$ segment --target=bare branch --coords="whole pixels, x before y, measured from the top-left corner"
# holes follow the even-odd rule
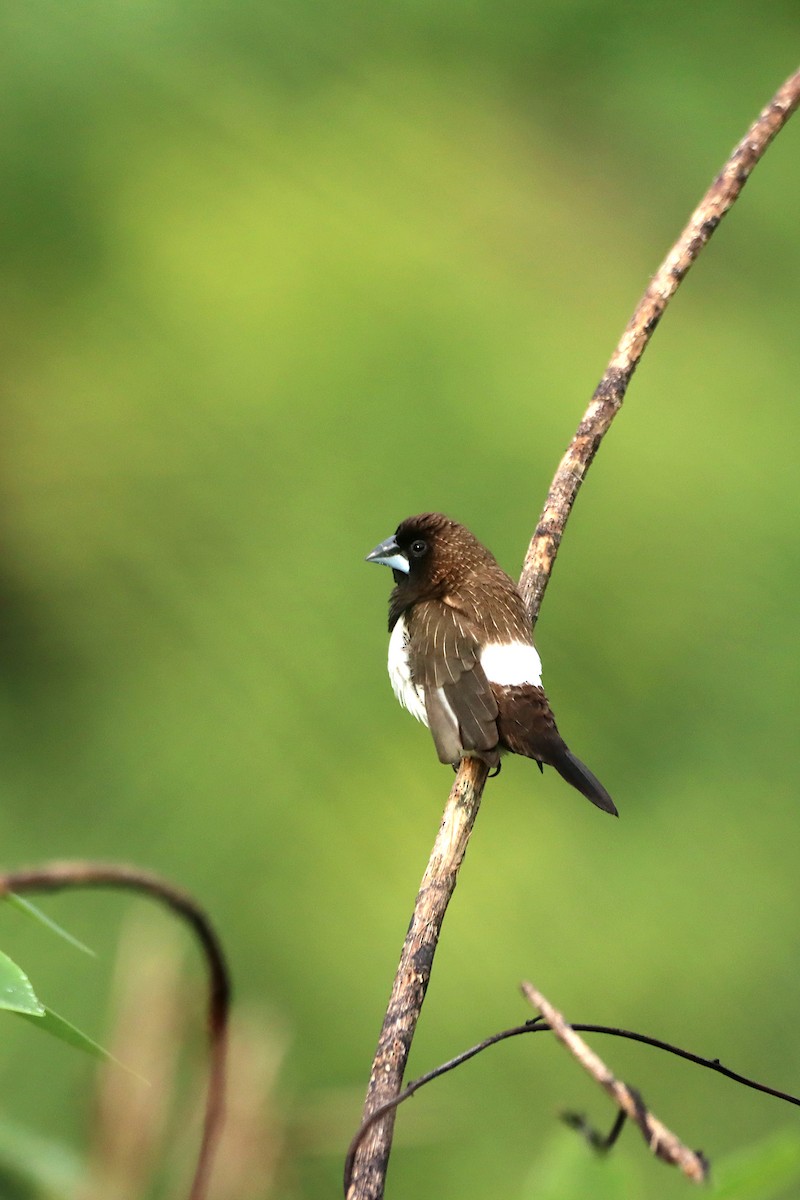
[[[428,984],[434,955],[447,906],[455,888],[458,873],[478,810],[487,773],[487,766],[476,759],[465,759],[459,768],[418,894],[380,1036],[371,1074],[363,1116],[368,1118],[399,1093],[412,1041]],[[382,1196],[394,1125],[394,1107],[390,1105],[381,1120],[376,1118],[362,1142],[346,1183],[346,1195],[353,1200],[373,1200]]]
[[[558,468],[526,556],[519,586],[534,625],[537,619],[544,594],[572,506],[601,441],[620,408],[632,376],[672,296],[721,221],[737,199],[752,170],[800,103],[800,70],[785,82],[732,152],[651,281],[634,312],[616,348],[573,439]]]
[[[693,1182],[705,1182],[708,1172],[708,1164],[702,1155],[689,1149],[661,1122],[647,1108],[638,1092],[617,1079],[600,1058],[567,1023],[562,1014],[530,983],[522,983],[522,991],[531,1004],[541,1012],[554,1034],[580,1064],[610,1096],[620,1110],[638,1126],[651,1151],[661,1160],[678,1167]]]
[[[134,867],[111,863],[62,861],[0,874],[0,897],[13,893],[32,892],[50,892],[73,888],[101,888],[124,889],[151,897],[169,908],[190,925],[201,947],[209,972],[208,1022],[209,1026],[209,1076],[202,1138],[188,1200],[205,1200],[212,1159],[220,1133],[224,1114],[225,1071],[230,1000],[230,980],[223,949],[209,918],[193,898],[157,875]]]
[[[739,194],[749,175],[770,143],[800,102],[800,71],[786,81],[733,152],[645,292],[615,350],[576,433],[556,473],[525,560],[519,586],[534,625],[566,524],[581,483],[605,434],[620,407],[632,375],[668,303],[693,262]],[[476,759],[462,761],[446,806],[441,827],[418,896],[380,1036],[363,1113],[364,1121],[399,1094],[407,1059],[429,979],[441,927],[479,807],[487,771]],[[371,1127],[355,1153],[347,1200],[379,1200],[383,1195],[394,1125],[394,1106]]]
[[[425,1086],[476,1057],[487,1049],[508,1039],[528,1034],[547,1032],[551,1028],[540,1014],[522,1024],[511,1027],[494,1034],[413,1080],[395,1097],[387,1101],[366,1118],[351,1141],[344,1169],[345,1193],[349,1185],[354,1158],[359,1145],[373,1124],[391,1110],[398,1107]],[[718,1058],[711,1059],[691,1052],[664,1040],[630,1030],[593,1023],[573,1022],[570,1027],[577,1033],[591,1033],[626,1039],[670,1054],[716,1073],[738,1084],[800,1108],[800,1096],[777,1089],[736,1072],[722,1064]],[[594,1147],[608,1151],[620,1132],[616,1123],[610,1134],[602,1139],[602,1145],[597,1144],[601,1141],[588,1130],[584,1120],[565,1115],[566,1122],[584,1134]]]

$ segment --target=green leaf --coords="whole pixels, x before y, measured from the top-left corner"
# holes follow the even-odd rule
[[[36,996],[28,977],[8,956],[0,951],[0,1008],[38,1019],[45,1013],[45,1009]]]
[[[787,1130],[739,1151],[712,1165],[712,1195],[715,1200],[769,1200],[795,1190],[800,1180],[800,1138],[795,1130]]]
[[[4,897],[8,904],[35,920],[66,941],[81,951],[95,958],[95,952],[90,948],[48,916],[43,911],[26,899],[10,892]]]
[[[81,1194],[81,1187],[85,1182],[85,1168],[82,1158],[67,1143],[49,1138],[0,1116],[0,1186],[4,1200],[11,1196],[33,1200],[64,1200]]]
[[[40,1006],[41,1011],[37,1014],[16,1009],[19,1015],[44,1031],[101,1061],[119,1063],[117,1059],[87,1035],[83,1033],[75,1026],[45,1006]]]
[[[622,1200],[643,1194],[639,1168],[634,1158],[613,1152],[605,1155],[593,1151],[579,1134],[555,1128],[537,1154],[521,1194],[525,1200],[564,1200],[568,1197],[590,1197],[594,1200]],[[613,1120],[613,1110],[607,1109],[599,1121],[607,1120],[609,1110]]]

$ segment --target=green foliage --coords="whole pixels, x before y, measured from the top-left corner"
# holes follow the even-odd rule
[[[20,1016],[34,1024],[36,1028],[48,1033],[65,1043],[84,1052],[101,1061],[115,1061],[110,1053],[68,1021],[60,1016],[51,1009],[44,1007],[38,1012],[25,1012],[18,1010]]]
[[[641,1192],[641,1177],[634,1162],[615,1152],[604,1156],[591,1152],[584,1141],[574,1134],[561,1133],[550,1135],[521,1193],[521,1200],[562,1200],[566,1197],[591,1196],[597,1200],[631,1200]]]
[[[617,1149],[606,1155],[591,1153],[582,1138],[564,1133],[548,1138],[521,1194],[522,1200],[561,1200],[565,1197],[591,1196],[597,1200],[640,1200],[649,1195],[640,1166]],[[800,1182],[800,1140],[794,1131],[786,1129],[723,1158],[714,1165],[710,1183],[701,1190],[715,1200],[767,1200],[792,1193]],[[692,1186],[687,1182],[679,1181],[686,1195],[692,1194]]]
[[[0,952],[0,1008],[13,1012],[40,1017],[45,1013],[44,1007],[38,1000],[28,977],[8,956]]]
[[[800,1139],[794,1130],[785,1129],[755,1145],[748,1146],[724,1158],[714,1171],[714,1184],[711,1193],[715,1200],[767,1200],[796,1191],[800,1182]]]
[[[94,956],[94,951],[78,939],[62,926],[57,923],[37,906],[21,896],[11,893],[6,896],[5,900],[7,904],[42,925],[74,947],[87,955]]]
[[[8,1119],[1,1119],[0,1124],[0,1194],[4,1200],[65,1200],[78,1194],[78,1188],[83,1179],[82,1164],[76,1152],[62,1142],[44,1137]]]
[[[29,979],[19,966],[0,951],[0,1008],[15,1013],[29,1021],[37,1028],[76,1048],[80,1049],[101,1061],[113,1061],[112,1056],[97,1043],[72,1024],[41,1003],[35,994]],[[6,898],[14,902],[12,906],[33,917],[51,931],[74,947],[91,954],[83,944],[34,907],[15,895]]]

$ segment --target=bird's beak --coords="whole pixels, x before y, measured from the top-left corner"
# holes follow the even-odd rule
[[[373,549],[366,557],[366,561],[385,565],[397,571],[407,574],[409,573],[409,561],[398,545],[395,536],[392,535]]]

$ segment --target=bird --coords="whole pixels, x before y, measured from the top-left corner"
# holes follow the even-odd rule
[[[384,565],[392,569],[395,585],[390,597],[388,669],[392,687],[401,705],[430,730],[440,762],[457,767],[462,758],[473,755],[498,772],[501,754],[510,751],[554,768],[574,788],[604,812],[619,815],[611,796],[588,768],[568,748],[559,732],[541,681],[541,662],[533,641],[530,621],[518,588],[489,551],[465,526],[435,511],[405,518],[393,534],[368,553],[365,561]]]

